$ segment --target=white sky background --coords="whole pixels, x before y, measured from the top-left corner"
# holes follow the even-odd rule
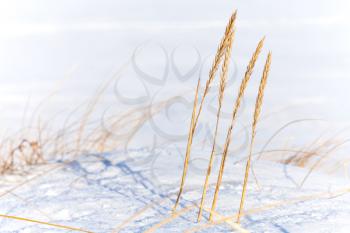
[[[238,8],[237,36],[233,53],[237,63],[243,71],[249,57],[259,39],[266,34],[265,55],[268,49],[273,51],[273,65],[266,100],[271,109],[280,109],[293,104],[302,105],[303,112],[298,117],[318,117],[342,124],[347,125],[350,118],[349,90],[350,44],[350,2],[346,0],[340,1],[301,0],[289,1],[266,0],[208,1],[165,1],[161,0],[147,1],[96,1],[89,0],[73,1],[69,0],[51,1],[12,1],[0,1],[0,108],[2,112],[2,124],[6,125],[15,119],[20,118],[29,96],[33,107],[60,83],[64,77],[69,76],[63,92],[56,99],[57,103],[78,101],[91,94],[95,87],[123,65],[137,46],[148,40],[163,44],[169,50],[181,44],[195,46],[204,57],[213,53],[221,37],[227,20],[234,9]],[[148,64],[156,54],[150,51],[144,59],[144,64]],[[185,62],[188,54],[183,53]],[[162,71],[154,70],[155,74]]]

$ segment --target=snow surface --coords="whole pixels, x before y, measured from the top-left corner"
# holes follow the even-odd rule
[[[58,162],[47,165],[41,165],[30,168],[26,174],[4,176],[1,182],[1,194],[0,214],[16,216],[83,229],[92,232],[206,232],[232,232],[233,217],[229,221],[216,224],[208,224],[206,211],[200,224],[196,222],[197,208],[205,172],[191,163],[185,187],[185,191],[178,210],[179,214],[172,218],[171,211],[178,188],[183,159],[170,147],[156,150],[150,153],[144,149],[135,150],[127,156],[122,152],[100,155],[86,155],[68,163]],[[250,232],[350,232],[350,205],[348,180],[319,173],[313,173],[302,188],[297,185],[305,175],[307,171],[301,168],[280,165],[274,162],[259,162],[254,165],[260,188],[258,188],[251,176],[245,210],[248,214],[242,218],[241,226]],[[235,216],[239,202],[244,164],[228,161],[222,187],[219,194],[216,221],[222,216]],[[1,233],[28,232],[66,232],[70,230],[12,219],[0,218]],[[206,205],[209,208],[213,192],[213,183],[216,177],[218,164],[215,163]],[[194,154],[203,153],[195,150]]]

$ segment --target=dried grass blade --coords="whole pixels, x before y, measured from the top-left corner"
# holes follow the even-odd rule
[[[257,60],[263,46],[265,37],[258,44],[258,45],[247,67],[244,78],[243,79],[240,86],[238,95],[235,102],[234,106],[231,120],[231,124],[228,130],[225,143],[219,172],[213,199],[212,204],[211,211],[215,211],[218,194],[221,183],[224,170],[225,163],[229,147],[231,140],[232,131],[237,114],[246,88],[249,81],[255,65],[256,61]],[[209,220],[212,220],[212,213],[209,218]]]
[[[258,95],[256,101],[256,102],[253,121],[252,128],[252,136],[250,146],[248,159],[246,164],[245,175],[243,185],[242,195],[241,198],[240,205],[237,217],[237,223],[241,222],[240,221],[240,218],[243,210],[246,192],[247,182],[248,182],[250,165],[251,161],[252,153],[253,146],[256,133],[256,128],[259,117],[261,110],[263,100],[264,92],[266,85],[267,80],[270,69],[271,61],[271,53],[269,53],[267,57],[264,69],[262,78],[260,83]]]

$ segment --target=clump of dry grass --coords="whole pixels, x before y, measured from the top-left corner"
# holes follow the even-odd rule
[[[9,151],[5,150],[4,154],[9,156],[3,156],[0,167],[0,174],[4,174],[8,172],[14,171],[18,166],[29,165],[33,165],[46,162],[41,151],[41,146],[38,141],[30,141],[26,139],[22,139],[17,146],[13,146],[13,140],[6,141],[6,140],[2,142],[1,147],[2,147],[8,144]]]
[[[213,198],[211,210],[215,211],[218,194],[221,183],[228,151],[231,142],[231,138],[232,132],[237,115],[245,90],[250,79],[256,62],[263,46],[265,37],[258,44],[257,48],[253,54],[251,59],[248,65],[243,79],[240,86],[239,90],[238,95],[235,102],[231,119],[231,123],[228,129],[227,136],[226,134],[226,139],[223,151],[221,163],[214,194],[214,198]],[[212,213],[208,219],[212,220]]]
[[[218,107],[216,115],[216,122],[211,152],[206,175],[203,186],[202,194],[198,212],[197,221],[199,222],[201,218],[207,191],[209,179],[211,173],[215,152],[219,121],[220,121],[223,98],[226,86],[229,61],[230,59],[232,42],[234,34],[234,24],[236,17],[236,11],[232,16],[226,28],[225,34],[220,44],[207,80],[202,99],[197,112],[198,85],[195,95],[194,108],[193,106],[190,128],[188,136],[184,166],[181,179],[180,188],[173,210],[174,215],[182,193],[187,173],[193,137],[200,114],[203,106],[204,100],[208,92],[223,55],[224,53],[224,61],[220,78],[220,82],[218,100]],[[253,72],[255,65],[263,46],[265,37],[259,41],[259,42],[250,60],[240,86],[237,97],[234,104],[231,120],[226,136],[221,162],[212,203],[210,213],[209,219],[211,222],[215,209],[219,191],[222,180],[226,160],[229,148],[231,142],[232,132],[239,108],[245,92],[245,90]],[[270,65],[271,55],[269,52],[264,70],[263,75],[259,89],[254,116],[251,149],[252,150],[255,133],[255,129],[260,112],[263,96],[263,92],[265,87]],[[251,153],[250,152],[248,162],[250,166]],[[243,202],[244,198],[242,198],[241,207],[243,207]],[[247,178],[246,176],[244,190],[245,190]],[[249,171],[249,166],[245,169]]]
[[[245,175],[244,178],[242,194],[240,204],[239,210],[237,218],[237,223],[239,223],[241,215],[243,210],[247,184],[248,182],[249,172],[253,147],[256,134],[256,128],[259,117],[261,110],[263,100],[264,92],[266,85],[267,80],[270,69],[271,59],[271,53],[269,53],[267,57],[264,69],[262,78],[260,84],[258,94],[256,101],[252,127],[252,133],[248,159],[246,165]]]
[[[198,111],[193,119],[191,119],[190,131],[192,135],[188,135],[191,140],[188,140],[187,145],[184,165],[181,180],[179,192],[174,206],[172,211],[175,211],[178,205],[183,189],[186,177],[188,166],[188,162],[190,158],[191,149],[192,143],[192,139],[203,107],[204,101],[210,89],[212,81],[213,81],[222,59],[228,45],[227,41],[228,41],[231,36],[234,26],[236,18],[237,12],[236,10],[232,15],[226,27],[223,39],[221,41],[216,53],[211,69],[209,73],[209,77],[207,81],[203,92],[201,101],[199,105]]]
[[[213,143],[208,165],[207,172],[204,184],[199,210],[197,220],[199,222],[201,218],[204,203],[208,186],[208,183],[211,172],[214,159],[218,129],[221,112],[222,104],[227,81],[229,63],[230,63],[231,52],[232,44],[234,37],[234,32],[233,30],[229,36],[229,40],[227,40],[228,45],[226,46],[225,57],[220,78],[219,94],[218,101],[218,109],[216,115],[216,123],[215,127]]]
[[[51,119],[41,120],[39,114],[40,107],[44,106],[45,101],[41,102],[35,110],[30,118],[29,125],[23,125],[19,131],[9,135],[0,140],[0,174],[19,172],[21,173],[26,170],[24,166],[28,166],[46,163],[50,160],[60,159],[64,161],[72,161],[78,156],[85,154],[109,152],[125,144],[133,138],[138,130],[153,116],[171,104],[172,98],[156,103],[151,106],[144,106],[132,109],[121,115],[115,115],[104,119],[103,123],[99,120],[93,119],[92,115],[95,113],[104,94],[111,83],[118,76],[113,76],[99,87],[97,93],[88,100],[85,105],[78,106],[69,112],[62,128],[57,127],[55,128],[49,126],[54,122],[56,115]],[[127,129],[122,135],[119,132]],[[79,115],[80,110],[83,110],[83,114]],[[36,121],[34,115],[38,115]],[[104,124],[108,125],[108,130]],[[53,97],[51,93],[49,97]]]

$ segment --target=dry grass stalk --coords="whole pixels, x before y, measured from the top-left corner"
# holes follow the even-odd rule
[[[259,43],[247,67],[244,78],[243,79],[240,86],[238,95],[234,105],[230,126],[228,130],[225,143],[219,172],[215,190],[214,197],[212,202],[212,206],[211,208],[212,212],[215,211],[218,194],[221,183],[224,170],[225,163],[229,147],[231,140],[232,131],[237,114],[247,85],[252,73],[257,59],[260,53],[263,46],[264,41],[264,37]],[[212,220],[212,214],[210,214],[209,220]]]
[[[92,233],[92,231],[90,231],[79,228],[68,226],[58,224],[50,223],[33,219],[20,217],[16,216],[13,216],[0,214],[0,217],[10,219],[21,221],[23,221],[37,224],[44,225],[60,229],[64,229],[66,230],[79,232]]]
[[[205,201],[206,194],[208,186],[208,183],[214,159],[215,150],[216,146],[216,143],[218,128],[221,112],[222,103],[225,89],[227,83],[228,69],[230,61],[232,44],[234,37],[234,32],[233,30],[230,36],[228,41],[227,39],[227,41],[228,45],[225,53],[225,57],[220,78],[220,85],[218,103],[218,108],[216,118],[216,125],[215,127],[213,143],[211,152],[208,166],[202,194],[197,220],[198,222],[200,221],[203,209],[203,205]]]
[[[203,107],[204,100],[210,89],[211,84],[215,76],[217,70],[222,59],[224,53],[226,49],[227,43],[226,41],[229,39],[235,23],[237,12],[236,10],[232,15],[226,27],[224,36],[220,43],[215,56],[213,64],[209,73],[209,77],[206,83],[205,87],[197,113],[193,117],[193,124],[191,121],[190,131],[194,134],[198,121],[200,115]],[[181,179],[180,188],[173,210],[174,211],[176,210],[179,200],[181,196],[186,176],[187,171],[188,163],[190,157],[192,142],[192,136],[189,135],[190,140],[187,141],[187,145],[185,158],[185,162],[183,170],[182,178]]]
[[[176,212],[171,215],[172,216],[167,217],[156,224],[152,226],[148,229],[142,232],[146,233],[151,233],[155,232],[163,226],[167,224],[168,224],[176,219],[181,216],[189,212],[197,206],[195,205],[188,205]]]
[[[196,112],[198,97],[198,92],[200,83],[200,79],[198,79],[198,81],[195,94],[193,107],[191,119],[190,127],[188,135],[188,139],[187,144],[185,161],[184,162],[184,166],[181,180],[180,189],[177,197],[176,202],[173,208],[173,211],[175,211],[177,207],[180,197],[183,191],[183,188],[188,168],[189,157],[190,145],[192,144],[193,134],[194,136],[195,124],[194,126],[195,120]]]
[[[233,231],[233,232],[244,233],[249,233],[249,231],[241,227],[240,224],[235,223],[235,222],[231,220],[233,219],[225,219],[225,221],[224,222],[230,226],[231,226],[231,227]],[[214,215],[218,218],[221,219],[226,217],[224,216],[223,216],[216,212],[211,212],[212,211],[208,208],[204,208],[204,210],[210,213],[210,212]]]
[[[329,190],[325,192],[322,192],[309,195],[300,196],[295,198],[279,201],[275,201],[269,204],[264,205],[260,207],[250,209],[244,212],[243,215],[250,215],[262,212],[262,211],[271,210],[282,206],[291,205],[296,203],[319,199],[324,198],[330,199],[331,198],[338,197],[338,196],[346,194],[350,192],[350,188],[344,188],[330,193]],[[237,217],[237,213],[233,215],[227,216],[220,218],[217,220],[213,222],[206,223],[198,226],[196,226],[185,231],[187,233],[198,232],[202,230],[207,229],[216,225],[222,224],[228,220],[232,219]]]
[[[346,140],[340,143],[339,143],[327,151],[326,152],[325,154],[321,155],[319,159],[317,159],[315,163],[311,166],[309,170],[301,182],[299,186],[301,189],[304,184],[313,171],[320,165],[322,161],[326,159],[327,157],[331,155],[331,153],[338,149],[345,144],[350,142],[350,140]]]
[[[237,223],[241,222],[240,221],[240,218],[242,214],[246,192],[247,183],[248,183],[250,164],[251,162],[252,152],[254,141],[256,134],[256,128],[259,117],[261,110],[263,100],[264,92],[270,68],[271,62],[271,53],[269,53],[267,57],[264,69],[263,74],[259,87],[258,95],[256,101],[252,127],[252,136],[250,146],[248,159],[246,165],[245,174],[241,199],[238,213],[237,218]]]
[[[81,123],[79,127],[79,129],[77,133],[76,148],[76,154],[75,156],[79,154],[80,152],[81,142],[83,138],[84,131],[88,122],[88,120],[90,116],[100,100],[103,94],[107,88],[114,77],[113,78],[109,80],[99,89],[97,93],[89,104],[82,118]]]
[[[237,12],[236,10],[231,17],[226,27],[224,36],[221,41],[216,53],[212,66],[209,72],[209,77],[206,83],[203,93],[201,101],[199,105],[199,108],[197,116],[196,115],[195,125],[197,124],[199,117],[203,107],[204,100],[210,89],[211,84],[213,80],[221,62],[223,56],[226,50],[227,44],[228,46],[227,40],[232,36],[230,36],[233,30],[235,23]]]

